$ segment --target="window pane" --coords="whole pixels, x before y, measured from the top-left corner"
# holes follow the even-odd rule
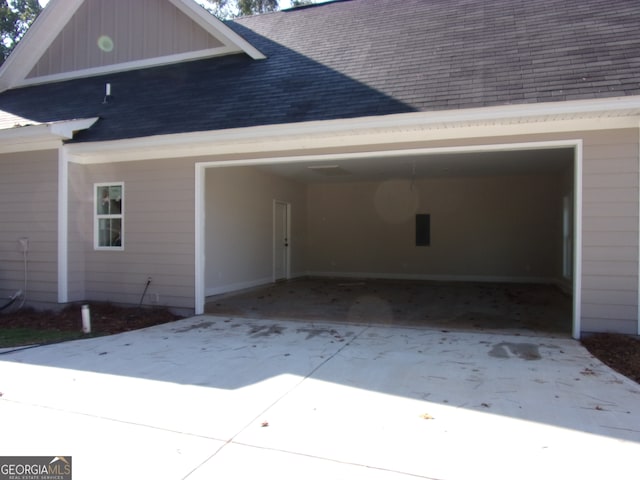
[[[122,244],[121,232],[122,232],[121,226],[122,220],[120,219],[111,219],[111,242],[110,246],[120,247]]]
[[[120,214],[122,210],[121,211],[122,193],[122,186],[111,186],[109,189],[110,205],[110,209],[109,214]]]
[[[103,214],[109,214],[109,205],[110,201],[109,194],[109,187],[97,187],[97,211],[96,213],[100,215]]]
[[[98,233],[99,237],[98,242],[98,246],[103,247],[110,246],[110,233],[111,229],[110,227],[111,223],[111,219],[99,219],[99,224]]]
[[[99,226],[98,230],[99,240],[98,246],[103,247],[119,247],[122,245],[121,230],[122,223],[121,219],[99,219]]]

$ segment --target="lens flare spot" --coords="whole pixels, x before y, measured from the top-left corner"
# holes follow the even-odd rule
[[[100,49],[101,50],[105,52],[109,52],[113,51],[114,47],[114,43],[111,37],[110,37],[106,35],[103,35],[98,38],[97,43],[97,44]]]
[[[375,208],[379,216],[386,222],[392,224],[400,224],[410,220],[417,210],[419,202],[419,195],[417,190],[409,180],[396,179],[382,182],[377,189],[374,196],[374,202]]]

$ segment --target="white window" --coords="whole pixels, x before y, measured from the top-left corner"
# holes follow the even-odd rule
[[[124,183],[102,183],[94,185],[94,210],[95,214],[94,231],[94,245],[96,249],[105,250],[123,250],[124,246]]]

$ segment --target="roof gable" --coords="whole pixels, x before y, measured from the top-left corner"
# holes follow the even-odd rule
[[[52,0],[0,70],[0,90],[22,86],[179,62],[189,60],[245,52],[254,59],[265,58],[262,54],[224,24],[192,0],[62,0]]]
[[[238,19],[224,23],[269,57],[258,63],[243,53],[12,89],[0,94],[0,109],[42,123],[75,118],[100,118],[99,123],[73,137],[73,142],[109,141],[129,138],[212,131],[401,114],[454,111],[515,105],[540,104],[551,111],[563,102],[617,98],[629,102],[636,117],[640,91],[640,2],[625,0],[566,0],[350,0]],[[112,98],[104,102],[107,82],[112,88]]]

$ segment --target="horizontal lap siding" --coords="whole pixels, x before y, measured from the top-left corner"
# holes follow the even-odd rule
[[[583,216],[582,331],[618,331],[637,334],[638,322],[638,186],[639,142],[637,129],[587,133],[584,138],[583,159]]]
[[[84,204],[85,238],[84,247],[85,293],[86,299],[121,303],[136,304],[140,302],[148,277],[153,278],[142,303],[189,309],[194,307],[195,274],[194,267],[194,245],[195,231],[194,214],[195,196],[194,189],[195,173],[194,163],[187,160],[160,160],[152,161],[82,166],[85,184]],[[93,184],[124,181],[124,251],[96,251],[93,246]]]
[[[160,303],[176,307],[192,308],[194,304],[194,160],[182,159],[83,166],[84,190],[81,196],[85,211],[76,218],[84,218],[85,231],[77,237],[83,239],[87,298],[134,303],[139,301],[148,276],[154,278],[148,292],[160,295]],[[583,139],[583,206],[581,326],[583,331],[613,330],[636,334],[638,322],[638,186],[639,141],[637,129],[557,133],[442,142],[447,145],[468,145],[579,139]],[[125,182],[125,252],[97,252],[93,250],[93,182]],[[153,297],[148,294],[144,302],[149,304]],[[423,146],[435,146],[427,141]]]
[[[68,300],[72,302],[85,300],[85,248],[86,242],[91,242],[92,226],[85,221],[90,212],[90,208],[87,201],[89,193],[85,187],[84,168],[71,162],[68,166],[69,178],[69,193],[68,216],[69,220],[68,231]]]
[[[29,239],[27,278],[27,305],[46,308],[57,301],[57,187],[58,155],[57,150],[0,155],[0,304],[4,303],[5,298],[24,288],[24,259],[18,243],[19,238],[25,237]]]

